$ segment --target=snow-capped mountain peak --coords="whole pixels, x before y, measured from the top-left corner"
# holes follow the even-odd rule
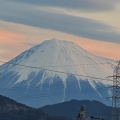
[[[76,90],[82,91],[83,87],[87,88],[87,86],[95,91],[96,96],[103,97],[104,95],[98,89],[99,86],[103,86],[105,87],[109,86],[113,83],[112,82],[105,80],[107,81],[103,81],[100,79],[96,80],[95,78],[104,78],[107,76],[111,75],[113,71],[113,68],[108,64],[106,59],[96,56],[88,52],[83,49],[78,45],[69,41],[60,40],[54,39],[50,40],[45,41],[38,45],[33,47],[19,55],[15,58],[0,67],[0,86],[3,87],[8,87],[9,89],[13,88],[17,86],[25,86],[26,89],[21,92],[20,95],[31,95],[31,93],[35,93],[37,91],[31,91],[31,86],[36,86],[36,89],[38,89],[36,94],[37,94],[41,93],[46,94],[56,89],[60,88],[61,89],[57,91],[61,91],[63,95],[60,98],[60,100],[55,101],[55,103],[62,101],[66,101],[66,100],[74,98],[69,96],[70,97],[68,97],[66,92],[70,90],[69,85],[70,87],[69,82],[73,82],[74,83],[73,88]],[[13,95],[13,93],[5,92],[6,95],[14,97],[18,95]],[[32,106],[36,106],[35,103],[29,102],[27,101],[28,104]],[[77,97],[77,99],[84,99],[88,97],[83,95],[81,98]],[[53,85],[57,82],[59,87],[58,88],[54,87]],[[47,84],[49,88],[44,88],[42,87]],[[47,104],[45,100],[41,105]],[[86,82],[86,86],[81,82]],[[107,91],[108,96],[110,93],[110,91]],[[52,100],[52,102],[48,102],[48,104],[54,103],[53,102]],[[27,103],[23,101],[25,100],[20,100],[24,103]],[[95,98],[94,97],[90,98],[90,99]],[[59,86],[59,82],[61,85]]]

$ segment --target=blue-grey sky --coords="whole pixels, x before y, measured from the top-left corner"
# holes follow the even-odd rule
[[[94,0],[87,0],[83,1],[83,0],[68,1],[68,0],[56,2],[56,0],[51,0],[51,3],[49,0],[45,0],[44,2],[41,0],[34,0],[36,1],[30,0],[25,0],[21,3],[17,2],[10,2],[10,0],[8,2],[5,0],[5,2],[3,1],[1,5],[0,3],[0,19],[3,20],[11,22],[23,24],[27,25],[32,26],[49,29],[67,33],[78,36],[95,40],[100,40],[104,41],[115,42],[120,43],[120,33],[115,31],[117,31],[117,28],[111,26],[106,24],[99,21],[94,20],[82,17],[75,16],[63,14],[61,13],[55,13],[51,11],[40,10],[36,9],[36,5],[35,7],[32,3],[40,5],[50,5],[66,7],[67,9],[68,5],[70,8],[73,4],[73,6],[75,10],[78,5],[81,9],[81,4],[84,6],[89,6],[85,9],[89,8],[90,9],[94,8],[96,10],[100,8],[94,7],[88,5],[89,1],[93,2],[94,4]],[[105,4],[109,3],[108,6],[111,5],[111,10],[112,8],[113,5],[114,7],[115,2],[112,6],[111,4],[114,3],[110,0],[106,0]],[[27,4],[23,4],[24,2],[27,3],[31,3],[33,6]],[[100,3],[101,8],[102,10],[102,0]],[[20,0],[14,0],[17,1],[22,1]]]
[[[20,3],[32,4],[33,5],[45,6],[60,7],[60,8],[63,7],[61,8],[75,9],[84,11],[89,12],[94,12],[103,11],[107,11],[115,9],[115,5],[120,2],[119,0],[13,0],[11,1],[16,1]]]

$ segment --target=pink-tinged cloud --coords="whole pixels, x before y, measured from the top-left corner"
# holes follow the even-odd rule
[[[76,43],[81,47],[94,54],[99,56],[103,56],[108,58],[119,59],[120,59],[120,57],[118,51],[120,51],[120,44],[111,43],[109,42],[97,41],[84,38],[77,37],[72,35],[50,31],[46,32],[41,31],[37,32],[38,31],[34,32],[32,30],[32,34],[28,32],[29,33],[20,33],[20,34],[15,32],[3,31],[1,29],[0,34],[0,59],[4,61],[6,61],[10,60],[31,47],[30,43],[34,44],[40,44],[40,42],[44,40],[51,39],[54,37],[56,37],[58,39],[69,40]],[[32,28],[28,30],[30,31],[31,29],[33,30]],[[27,43],[29,44],[26,44]]]
[[[83,37],[83,41],[76,42],[78,43],[78,44],[88,51],[98,56],[102,56],[108,58],[110,58],[118,60],[120,59],[120,53],[119,55],[120,48],[120,44],[112,43],[109,42],[95,41],[87,39],[84,39]]]
[[[21,38],[21,35],[16,33],[11,32],[2,30],[0,30],[0,43],[9,43],[13,41],[14,42],[16,42],[16,39]],[[10,40],[6,41],[2,40],[5,39],[14,39],[11,41],[8,41]]]
[[[20,34],[12,32],[6,31],[4,31],[0,30],[0,58],[5,60],[9,60],[16,56],[17,54],[21,53],[24,48],[25,50],[25,45],[21,44],[20,45],[21,39],[24,37]]]

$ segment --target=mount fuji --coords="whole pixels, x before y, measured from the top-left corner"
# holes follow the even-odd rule
[[[45,105],[59,103],[73,99],[82,100],[88,99],[89,100],[97,100],[109,105],[111,104],[109,99],[105,99],[111,95],[111,91],[110,86],[112,85],[112,81],[108,80],[106,77],[111,75],[113,71],[112,66],[107,62],[113,62],[115,61],[110,59],[97,56],[90,53],[83,49],[78,45],[69,41],[53,39],[51,40],[47,40],[38,45],[33,47],[19,55],[15,58],[8,62],[0,66],[0,94],[7,96],[17,101],[28,105],[34,107],[40,107]]]

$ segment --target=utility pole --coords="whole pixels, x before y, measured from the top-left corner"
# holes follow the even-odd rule
[[[80,114],[79,112],[77,119],[80,120],[85,120],[85,107],[86,106],[82,105],[80,110]]]
[[[120,61],[119,59],[118,64],[115,68],[113,74],[113,86],[112,101],[112,120],[120,120]]]

